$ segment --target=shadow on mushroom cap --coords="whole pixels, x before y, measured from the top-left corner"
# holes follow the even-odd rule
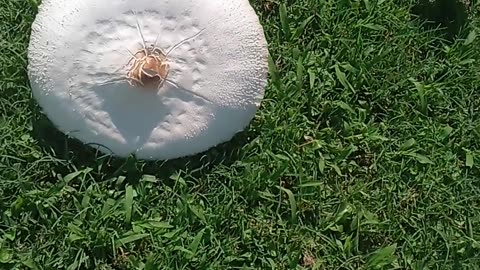
[[[107,113],[117,130],[128,145],[136,145],[138,149],[145,144],[151,136],[154,130],[158,128],[159,123],[167,122],[166,118],[169,117],[172,112],[165,107],[165,102],[171,99],[181,100],[182,102],[189,103],[193,102],[202,107],[207,102],[178,89],[173,95],[172,89],[160,90],[161,94],[155,91],[141,93],[140,90],[132,90],[125,81],[123,89],[98,86],[93,87],[92,91],[96,93],[103,100],[102,111]],[[145,95],[149,97],[147,99],[139,97],[139,95]],[[117,104],[125,104],[121,108]]]

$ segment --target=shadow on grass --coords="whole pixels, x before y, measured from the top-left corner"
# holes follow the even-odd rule
[[[247,130],[237,134],[229,141],[211,148],[205,152],[191,156],[165,161],[150,161],[138,160],[133,156],[126,158],[120,158],[105,154],[88,145],[84,144],[78,140],[70,137],[59,131],[46,115],[42,114],[36,104],[32,101],[34,114],[33,121],[33,136],[38,142],[42,149],[58,159],[65,160],[76,168],[80,169],[85,168],[100,168],[101,173],[108,178],[115,177],[122,175],[127,177],[129,182],[136,182],[145,174],[154,175],[162,179],[167,178],[180,171],[187,172],[192,176],[196,178],[210,171],[216,165],[223,164],[221,165],[228,166],[240,159],[243,147],[247,144],[250,139],[257,136],[252,132]],[[64,165],[59,165],[56,169],[58,173],[65,174],[71,173],[71,169]]]
[[[429,30],[441,28],[447,40],[452,41],[460,34],[462,29],[468,24],[468,10],[470,5],[468,0],[420,0],[419,3],[412,8],[411,13],[414,16],[425,22],[424,27]]]

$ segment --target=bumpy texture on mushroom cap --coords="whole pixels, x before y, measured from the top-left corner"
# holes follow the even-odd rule
[[[100,150],[119,156],[126,156],[134,152],[140,159],[170,159],[202,152],[215,145],[227,141],[247,126],[254,116],[264,95],[268,69],[267,64],[268,51],[264,33],[257,16],[247,0],[115,0],[109,1],[87,0],[43,0],[33,26],[29,50],[29,75],[34,96],[46,114],[60,130],[86,143],[101,145]],[[143,47],[136,25],[137,17],[147,44],[152,44],[158,36],[157,46],[166,51],[177,42],[194,35],[204,28],[202,34],[174,50],[168,57],[170,68],[169,79],[180,88],[165,83],[157,92],[133,87],[124,78],[128,71],[127,64],[132,54]]]

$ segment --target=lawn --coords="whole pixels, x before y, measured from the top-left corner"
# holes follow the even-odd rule
[[[251,1],[261,19],[271,49],[270,77],[264,102],[250,126],[231,141],[194,157],[164,162],[148,162],[114,159],[96,152],[56,131],[32,99],[26,72],[26,52],[31,24],[36,12],[34,1],[6,0],[0,3],[0,269],[480,269],[480,64],[479,38],[475,35],[477,19],[453,37],[441,29],[423,26],[411,13],[414,1],[374,0],[341,0]]]

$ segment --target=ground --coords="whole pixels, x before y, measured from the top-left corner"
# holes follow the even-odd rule
[[[343,0],[251,1],[261,19],[270,47],[270,77],[263,105],[249,127],[230,142],[195,157],[172,161],[146,163],[132,159],[120,160],[101,155],[57,132],[43,115],[31,97],[26,71],[26,53],[31,23],[35,15],[35,1],[0,1],[0,269],[480,269],[480,65],[479,39],[475,37],[476,18],[456,35],[446,35],[444,30],[425,27],[410,13],[414,1],[372,0]]]

